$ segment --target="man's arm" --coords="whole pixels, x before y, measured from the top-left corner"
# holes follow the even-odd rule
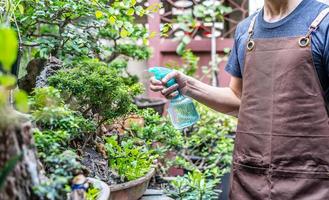
[[[185,75],[180,72],[175,71],[170,73],[161,81],[156,80],[154,77],[151,80],[151,90],[156,91],[161,91],[162,94],[168,98],[172,98],[179,93],[176,92],[178,88],[183,94],[192,98],[217,111],[228,114],[232,115],[236,115],[239,109],[242,90],[242,79],[235,77],[231,76],[230,84],[229,87],[213,87],[191,77]],[[168,88],[163,87],[169,79],[175,78],[178,83]]]
[[[233,115],[237,115],[240,106],[242,90],[242,79],[232,76],[230,82],[229,87],[216,87],[208,85],[202,82],[195,79],[191,79],[187,84],[186,95],[198,101],[219,112]]]

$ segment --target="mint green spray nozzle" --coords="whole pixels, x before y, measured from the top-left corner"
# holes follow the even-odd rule
[[[151,73],[154,74],[154,75],[156,79],[161,81],[165,76],[171,72],[172,72],[172,70],[164,67],[154,67],[147,70]],[[176,80],[173,78],[171,79],[166,83],[166,87],[169,87],[175,84],[176,84]]]

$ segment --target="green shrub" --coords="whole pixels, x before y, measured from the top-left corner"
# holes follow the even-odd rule
[[[64,141],[68,142],[70,140],[74,138],[80,137],[84,137],[85,135],[95,131],[95,125],[92,120],[84,119],[80,113],[73,111],[66,106],[60,96],[60,91],[52,87],[45,87],[43,88],[39,88],[34,90],[33,94],[30,98],[30,103],[32,112],[33,120],[42,131],[46,131],[49,133],[59,131],[63,131],[67,133],[68,137]],[[42,134],[47,135],[46,132]]]
[[[159,142],[163,145],[165,145],[166,150],[171,149],[178,149],[182,148],[183,143],[183,139],[182,134],[179,130],[175,129],[171,123],[168,118],[161,117],[159,114],[152,109],[144,109],[139,111],[139,115],[143,117],[145,122],[145,123],[144,127],[134,126],[132,126],[132,130],[135,134],[138,137],[143,140],[147,142],[153,143],[154,142]]]
[[[30,96],[29,101],[30,106],[32,111],[33,111],[45,108],[46,107],[59,107],[64,105],[64,102],[61,97],[60,94],[59,90],[56,89],[52,87],[46,87],[42,88],[35,88],[33,92],[32,91],[32,96]]]
[[[178,177],[170,183],[170,188],[167,189],[166,193],[171,197],[178,200],[211,200],[218,199],[218,193],[214,191],[215,188],[219,182],[215,179],[206,179],[205,175],[199,171],[196,170],[182,177]]]
[[[43,182],[39,185],[34,188],[34,191],[41,199],[58,200],[66,199],[67,193],[70,192],[70,181],[73,177],[73,176],[77,174],[81,168],[80,164],[77,160],[77,155],[71,151],[67,150],[59,154],[54,154],[48,155],[43,161],[48,176],[48,180]]]
[[[63,199],[70,190],[70,179],[79,172],[81,172],[81,164],[78,162],[76,153],[70,150],[70,141],[77,138],[84,138],[85,135],[95,131],[95,125],[91,121],[84,118],[80,114],[69,109],[64,103],[60,96],[60,92],[54,88],[50,87],[35,89],[30,99],[30,104],[33,109],[31,110],[33,119],[39,129],[34,130],[34,134],[35,144],[37,148],[39,157],[44,167],[48,180],[42,182],[41,184],[34,188],[34,192],[42,199],[59,200]]]
[[[78,109],[87,117],[92,112],[92,116],[97,115],[101,116],[97,124],[100,125],[108,120],[112,120],[118,117],[120,117],[130,112],[135,107],[132,103],[133,97],[142,91],[140,84],[134,84],[130,86],[126,85],[123,78],[117,70],[109,67],[104,63],[93,60],[86,60],[77,67],[66,69],[60,71],[49,79],[49,84],[59,89],[70,97],[75,99],[77,105],[81,105]]]
[[[105,147],[107,151],[108,155],[109,162],[111,169],[117,171],[120,176],[125,180],[134,180],[143,176],[150,170],[152,165],[155,158],[152,154],[152,151],[144,147],[134,145],[133,140],[129,139],[125,141],[117,142],[117,136],[114,136],[106,138],[106,142]]]

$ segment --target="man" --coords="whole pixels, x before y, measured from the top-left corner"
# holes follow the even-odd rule
[[[184,94],[220,112],[227,113],[239,110],[239,120],[235,144],[231,181],[230,200],[329,200],[329,123],[328,112],[326,108],[326,96],[329,86],[329,8],[327,0],[265,0],[263,9],[240,23],[237,28],[234,45],[226,69],[232,76],[229,87],[225,88],[218,88],[210,86],[176,71],[169,74],[160,82],[152,78],[150,88],[154,91],[159,91],[168,98],[174,97],[179,89]],[[176,78],[178,84],[166,89],[163,85],[172,78]]]

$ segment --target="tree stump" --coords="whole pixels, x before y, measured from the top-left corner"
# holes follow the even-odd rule
[[[36,197],[33,193],[32,188],[40,183],[37,161],[36,151],[33,138],[32,131],[32,127],[30,122],[20,122],[19,117],[12,115],[13,111],[9,112],[4,112],[0,113],[0,169],[3,169],[7,161],[16,156],[20,154],[22,158],[11,171],[5,180],[3,187],[0,191],[0,200],[27,200],[36,199]]]

